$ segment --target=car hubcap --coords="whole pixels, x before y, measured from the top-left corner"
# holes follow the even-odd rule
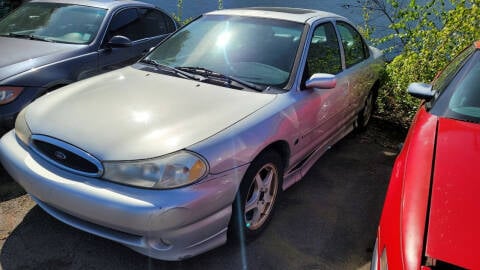
[[[246,227],[251,230],[255,230],[262,226],[268,218],[273,207],[277,195],[278,187],[278,173],[276,167],[270,163],[263,166],[256,174],[253,181],[250,186],[246,199],[244,217],[245,217]]]

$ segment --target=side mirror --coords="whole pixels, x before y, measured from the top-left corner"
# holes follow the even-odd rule
[[[336,76],[331,74],[323,73],[317,73],[313,75],[306,81],[305,85],[307,89],[317,88],[322,89],[331,89],[336,87]]]
[[[426,100],[426,101],[430,101],[435,95],[435,91],[432,90],[432,86],[431,84],[421,83],[411,83],[408,87],[407,92],[414,97]]]
[[[108,42],[107,44],[111,47],[128,47],[132,46],[132,42],[128,37],[117,35],[118,36],[113,36]]]

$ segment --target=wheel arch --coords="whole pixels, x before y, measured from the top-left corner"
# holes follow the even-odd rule
[[[277,201],[281,199],[283,176],[283,170],[287,167],[290,154],[290,149],[288,143],[282,140],[278,140],[271,143],[261,150],[252,160],[246,172],[243,176],[235,196],[232,206],[232,215],[228,227],[228,234],[227,238],[236,242],[241,241],[241,242],[253,240],[256,237],[267,227],[275,211]],[[264,165],[272,161],[271,158],[275,159],[275,163],[281,162],[282,168],[277,168],[278,172],[277,184],[274,198],[271,202],[271,208],[268,210],[266,219],[261,222],[258,228],[252,225],[252,230],[249,230],[250,221],[247,222],[246,213],[244,208],[249,196],[248,196],[251,185],[255,182],[256,177],[251,177],[260,172],[256,170],[264,167]],[[257,198],[264,198],[262,195]],[[264,164],[261,166],[258,164]]]
[[[377,79],[372,86],[370,90],[372,92],[373,98],[373,112],[374,112],[378,109],[377,100],[378,97],[381,84],[380,79]]]
[[[290,149],[289,145],[286,141],[282,140],[278,140],[278,141],[273,142],[268,145],[256,155],[255,159],[256,158],[265,153],[269,151],[273,151],[277,153],[280,157],[282,161],[283,169],[287,169],[289,165],[290,155]]]

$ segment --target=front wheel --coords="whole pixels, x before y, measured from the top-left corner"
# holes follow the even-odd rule
[[[252,239],[263,231],[268,224],[273,214],[277,202],[280,197],[283,177],[283,168],[280,156],[274,151],[263,153],[253,161],[243,178],[233,206],[230,234],[233,234],[233,238],[238,239],[246,238],[247,240]]]

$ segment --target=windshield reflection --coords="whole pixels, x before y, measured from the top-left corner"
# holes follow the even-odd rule
[[[25,38],[55,42],[78,44],[88,44],[95,38],[106,13],[106,10],[92,7],[54,3],[26,3],[9,15],[0,21],[0,35],[18,38]]]
[[[235,16],[208,15],[200,18],[185,27],[155,49],[146,59],[155,61],[162,64],[177,68],[186,67],[194,67],[207,69],[222,74],[257,84],[269,86],[283,87],[288,83],[299,45],[304,25],[292,22],[270,19],[264,19]]]

